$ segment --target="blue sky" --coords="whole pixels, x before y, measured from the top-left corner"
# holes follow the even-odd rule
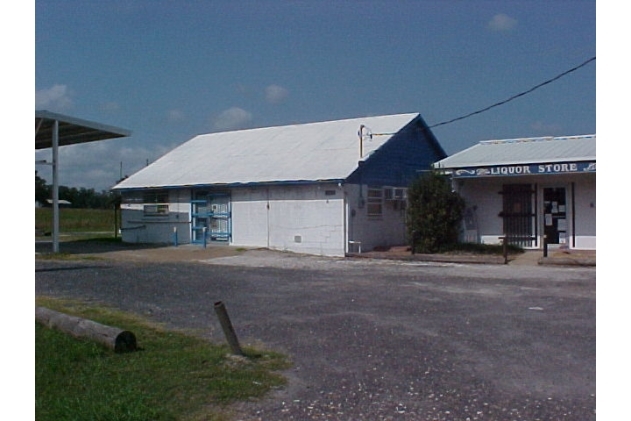
[[[131,174],[198,133],[419,111],[430,126],[482,109],[533,87],[596,56],[596,1],[549,1],[286,1],[36,0],[35,9],[35,107],[132,130],[130,138],[61,148],[60,184],[108,190],[122,174]],[[469,118],[432,129],[448,155],[483,140],[596,133],[596,61],[523,97]],[[36,167],[42,177],[51,182],[50,167]],[[36,159],[45,159],[49,151],[36,152]]]

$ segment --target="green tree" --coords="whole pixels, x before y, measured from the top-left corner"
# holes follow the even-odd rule
[[[71,207],[75,208],[92,209],[109,209],[120,204],[120,194],[104,190],[100,192],[96,192],[93,188],[84,188],[68,187],[62,185],[58,187],[59,200],[66,200],[71,203]],[[52,186],[47,184],[45,180],[39,176],[37,170],[35,173],[35,200],[45,205],[47,200],[52,199]]]
[[[422,253],[434,253],[444,251],[458,242],[460,227],[465,207],[464,199],[457,193],[452,191],[450,178],[433,170],[424,174],[412,182],[408,190],[407,225],[407,230],[410,241],[415,250]]]
[[[47,199],[51,199],[51,191],[50,186],[47,185],[45,180],[39,176],[37,171],[35,171],[35,200],[41,204],[45,204]]]

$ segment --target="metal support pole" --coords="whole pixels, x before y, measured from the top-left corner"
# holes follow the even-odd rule
[[[547,235],[544,235],[543,238],[543,257],[548,257],[548,246]]]
[[[507,264],[508,262],[508,246],[507,237],[505,236],[500,238],[502,239],[502,242],[503,254],[504,260],[504,264]]]
[[[53,241],[53,253],[59,253],[59,198],[58,191],[59,187],[58,172],[58,157],[59,135],[58,136],[59,128],[59,123],[56,119],[53,124],[52,141],[52,167],[53,189],[52,193],[53,207],[53,225],[52,229]]]
[[[179,246],[178,245],[178,238],[177,227],[173,227],[173,242],[175,247]]]
[[[223,302],[219,301],[214,304],[214,308],[225,336],[233,354],[238,355],[243,355],[243,352],[240,346],[235,332],[232,325],[225,306]]]
[[[203,227],[203,247],[206,248],[207,246],[207,227]]]
[[[117,239],[118,237],[118,204],[115,202],[113,206],[114,212],[114,238]]]

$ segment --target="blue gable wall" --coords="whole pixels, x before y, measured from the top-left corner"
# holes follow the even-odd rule
[[[406,187],[424,171],[430,169],[432,164],[446,157],[447,155],[423,120],[419,117],[411,122],[390,139],[386,144],[376,151],[349,176],[346,181],[353,184],[359,184],[381,186]]]

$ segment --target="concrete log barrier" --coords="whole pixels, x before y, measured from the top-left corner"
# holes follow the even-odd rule
[[[105,325],[86,319],[69,315],[43,307],[36,307],[36,321],[50,328],[56,329],[68,334],[76,338],[88,339],[98,343],[116,352],[128,352],[137,350],[136,337],[132,332]]]

